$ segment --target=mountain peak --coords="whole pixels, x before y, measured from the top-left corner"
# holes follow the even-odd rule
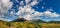
[[[16,22],[24,22],[26,20],[23,18],[18,18],[12,21]]]

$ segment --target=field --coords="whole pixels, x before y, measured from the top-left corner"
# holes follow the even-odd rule
[[[29,22],[4,22],[0,21],[0,28],[60,28],[60,24],[48,23],[39,23],[37,24]]]
[[[60,24],[56,23],[38,23],[26,22],[8,22],[0,21],[0,28],[60,28]]]
[[[60,28],[60,24],[48,23],[43,23],[38,25],[42,25],[39,27],[44,28]]]

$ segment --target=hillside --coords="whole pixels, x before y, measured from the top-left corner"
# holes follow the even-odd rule
[[[33,20],[32,22],[23,18],[20,18],[16,19],[10,22],[0,20],[0,28],[60,28],[60,24],[53,23],[49,22],[47,22],[40,20]]]
[[[14,20],[14,22],[10,22],[2,21],[1,19],[0,24],[0,28],[39,28],[39,26],[38,25],[27,21],[28,22],[23,22],[22,20],[22,22]]]
[[[23,18],[19,18],[12,21],[13,22],[22,22],[27,21]]]

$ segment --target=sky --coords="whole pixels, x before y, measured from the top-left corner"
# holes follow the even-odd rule
[[[60,0],[0,0],[0,20],[9,21],[11,21],[18,18],[24,18],[28,20],[35,20],[40,19],[46,21],[52,21],[52,20],[56,21],[60,21]]]

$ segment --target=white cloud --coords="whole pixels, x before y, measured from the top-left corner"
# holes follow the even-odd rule
[[[19,3],[19,1],[17,0],[15,1]]]
[[[32,0],[32,1],[32,2],[31,1],[31,0],[26,0],[25,1],[27,6],[28,5],[33,6],[38,4],[40,2],[37,0]],[[30,3],[28,2],[31,2],[32,3]]]
[[[10,13],[13,17],[14,13],[12,10]]]
[[[7,11],[12,7],[13,3],[11,2],[9,1],[11,0],[0,0],[0,17],[3,17],[1,18],[5,17],[5,14],[10,12]]]
[[[20,18],[24,18],[28,20],[36,19],[40,19],[41,18],[39,17],[44,15],[46,17],[51,17],[51,18],[55,17],[59,17],[59,14],[50,12],[51,11],[39,12],[38,12],[30,8],[20,8],[20,9],[17,14],[18,14]],[[32,15],[32,13],[33,13],[33,14]]]
[[[24,5],[23,0],[22,2],[21,0],[20,5]]]
[[[30,2],[32,0],[25,0],[26,4]]]
[[[0,18],[0,20],[7,21],[11,21],[11,20],[3,18]]]
[[[2,0],[3,7],[7,7],[8,8],[12,7],[13,3],[11,2],[9,1],[11,0]]]
[[[34,16],[42,16],[43,13],[41,12],[36,12],[35,11]]]
[[[38,17],[42,15],[42,13],[38,12],[31,8],[33,7],[30,6],[33,6],[37,4],[38,4],[37,0],[33,0],[29,5],[28,2],[31,2],[26,0],[26,4],[27,2],[26,6],[22,7],[22,6],[19,7],[19,11],[15,14],[19,15],[20,18],[24,18],[28,20],[37,19],[38,18],[39,19],[41,17]]]
[[[33,6],[39,3],[37,0],[33,0],[33,2],[31,2],[31,6]]]
[[[26,0],[26,4],[27,2],[26,6],[22,7],[22,6],[19,7],[19,11],[16,13],[19,17],[20,18],[24,18],[28,20],[37,19],[41,19],[40,16],[43,16],[44,14],[44,16],[53,18],[54,17],[58,17],[59,15],[60,14],[49,12],[51,11],[39,12],[38,12],[33,9],[32,10],[32,6],[33,6],[39,3],[37,0],[33,0],[32,2],[28,4],[29,1]],[[44,8],[43,6],[42,8]]]
[[[13,9],[9,9],[11,10],[10,14],[13,16],[15,14],[15,10]]]
[[[55,13],[53,13],[49,11],[45,11],[44,14],[44,16],[49,17],[59,17],[60,15],[54,12]]]
[[[53,11],[53,9],[51,8],[49,9],[46,10],[48,11]]]
[[[46,7],[43,6],[40,8],[44,9]]]
[[[28,14],[23,17],[26,19],[31,20],[31,16],[32,15]]]
[[[13,4],[11,3],[13,2],[8,2],[11,0],[0,0],[0,10],[2,13],[6,13],[8,10],[9,9],[11,8]]]

